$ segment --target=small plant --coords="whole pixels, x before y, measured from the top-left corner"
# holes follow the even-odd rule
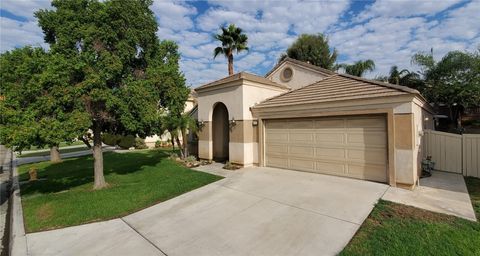
[[[38,180],[37,171],[37,167],[33,166],[32,166],[29,171],[28,174],[29,172],[29,181],[34,181]]]
[[[163,142],[159,140],[158,139],[155,143],[155,148],[159,148],[163,146]]]
[[[185,158],[185,162],[196,162],[197,160],[195,156],[191,155]]]
[[[146,149],[148,148],[146,144],[144,139],[137,137],[136,139],[135,137],[135,142],[134,147],[137,149]]]
[[[227,161],[224,166],[223,169],[232,170],[236,170],[241,168],[237,165],[233,164],[228,161]]]
[[[179,158],[179,157],[177,153],[172,153],[174,152],[170,153],[169,158],[169,159],[174,160],[180,159]]]
[[[198,161],[197,160],[195,156],[191,155],[187,157],[183,160],[185,164],[185,166],[186,166],[190,168],[191,167],[196,167],[200,166],[200,162]]]

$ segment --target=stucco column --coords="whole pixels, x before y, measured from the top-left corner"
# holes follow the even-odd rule
[[[258,125],[253,125],[254,120],[236,120],[235,125],[230,127],[229,161],[233,163],[245,166],[250,166],[258,164]]]
[[[417,161],[414,157],[414,126],[413,113],[407,113],[403,114],[394,114],[395,136],[395,156],[396,181],[398,186],[403,186],[409,188],[413,187],[417,180],[417,171],[415,170],[414,161]]]
[[[212,132],[212,122],[208,121],[204,121],[202,126],[200,127],[198,135],[199,136],[198,147],[198,154],[200,159],[208,160],[212,160],[213,158],[213,153]]]

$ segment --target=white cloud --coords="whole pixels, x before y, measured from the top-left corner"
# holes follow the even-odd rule
[[[263,69],[273,66],[279,56],[295,39],[299,33],[320,33],[337,22],[340,15],[350,6],[347,1],[314,2],[308,1],[247,1],[209,1],[213,6],[195,20],[196,26],[203,31],[213,34],[218,32],[221,25],[233,23],[242,28],[249,37],[249,43],[250,52],[246,55],[235,56],[234,66],[236,72],[244,70],[262,74],[257,69]],[[213,80],[218,79],[226,75],[226,62],[220,65],[216,64],[204,67],[216,71],[207,73],[212,76],[201,75],[202,82],[206,79]],[[194,58],[202,58],[209,59],[214,48],[219,43],[213,42],[210,51],[206,50],[203,57],[199,57],[201,51],[182,46],[186,51],[186,56],[195,54]],[[185,72],[192,84],[201,84],[194,80]],[[200,77],[196,73],[195,78]]]
[[[151,7],[151,8],[157,17],[159,21],[159,27],[171,29],[177,31],[182,30],[189,29],[193,27],[193,22],[191,16],[196,15],[197,11],[195,7],[176,1],[156,0]]]
[[[407,0],[379,0],[368,6],[357,14],[349,8],[350,1],[299,1],[287,0],[209,1],[210,6],[205,10],[198,10],[193,2],[172,0],[155,0],[152,7],[159,23],[158,35],[160,39],[172,40],[178,43],[182,56],[181,67],[187,78],[187,83],[196,86],[227,76],[227,62],[223,56],[213,59],[213,49],[219,44],[213,40],[212,35],[219,32],[219,25],[233,23],[242,28],[249,37],[250,51],[235,56],[234,63],[235,71],[248,71],[261,75],[275,64],[279,56],[295,39],[300,33],[327,33],[331,47],[336,47],[341,55],[341,61],[348,63],[363,59],[373,59],[376,63],[377,69],[367,76],[372,77],[378,74],[386,74],[392,65],[415,69],[410,63],[411,56],[416,52],[434,50],[435,56],[439,57],[451,50],[476,50],[480,42],[480,28],[477,17],[480,12],[480,1],[474,0],[463,4],[462,0],[419,1]],[[3,51],[27,44],[44,45],[42,32],[37,26],[33,16],[34,11],[41,8],[49,8],[50,0],[1,0],[1,8],[28,20],[24,22],[1,17],[1,31],[0,50]],[[344,18],[351,17],[349,21]]]
[[[359,21],[367,19],[374,17],[382,16],[387,17],[406,17],[418,15],[427,15],[431,16],[448,8],[462,1],[463,0],[420,0],[422,1],[414,0],[377,0],[364,11],[359,14],[356,20]]]
[[[338,26],[330,31],[330,43],[337,48],[342,55],[342,62],[350,63],[357,60],[368,59],[374,60],[376,64],[376,70],[366,76],[373,77],[379,74],[387,74],[391,66],[397,65],[401,68],[418,69],[411,64],[411,56],[418,52],[427,52],[433,48],[435,57],[440,58],[449,51],[456,50],[474,50],[480,39],[480,28],[477,21],[477,17],[480,12],[480,2],[473,1],[457,8],[450,9],[457,1],[438,1],[434,2],[426,1],[419,2],[418,5],[405,1],[378,1],[359,15],[370,18],[362,23],[354,23],[347,28]],[[432,17],[437,13],[445,11],[440,19]],[[415,6],[415,8],[406,8],[409,6]]]
[[[26,19],[33,20],[34,18],[34,12],[40,9],[51,9],[51,0],[1,0],[0,8],[6,10],[11,13],[17,16],[25,17]]]
[[[37,25],[35,21],[22,22],[4,17],[0,17],[0,52],[3,52],[14,49],[16,47],[20,47],[25,45],[40,46],[46,48],[47,46],[43,40],[43,34],[41,30]]]
[[[238,72],[243,71],[247,71],[254,72],[253,68],[254,68],[262,63],[266,60],[266,55],[258,52],[253,52],[253,53],[246,55],[242,58],[238,58],[237,62],[234,62],[234,65],[238,71]]]
[[[480,35],[480,27],[479,23],[480,11],[480,1],[473,1],[458,9],[452,10],[448,13],[447,17],[441,24],[430,31],[430,35],[438,35],[444,38],[451,37],[449,38],[468,39],[472,39]]]

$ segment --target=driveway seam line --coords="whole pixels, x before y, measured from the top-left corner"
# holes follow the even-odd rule
[[[347,222],[355,225],[359,226],[363,223],[358,223],[332,216],[322,213],[312,210],[303,208],[296,206],[283,202],[278,201],[267,197],[256,195],[255,194],[239,190],[225,185],[220,185],[226,188],[230,189],[247,194],[258,197],[264,199],[272,201],[280,204],[292,207],[298,209],[310,212],[315,214],[320,215],[331,218],[341,221]]]
[[[121,220],[129,227],[144,239],[158,250],[164,255],[167,256],[169,255],[166,253],[160,248],[150,240],[138,231],[135,228],[122,218],[119,219]]]
[[[385,200],[383,198],[389,189],[391,187],[387,187],[380,198],[377,200],[377,204],[379,200]]]

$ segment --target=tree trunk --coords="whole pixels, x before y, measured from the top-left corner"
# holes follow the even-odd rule
[[[187,131],[186,129],[182,129],[182,133],[183,147],[183,152],[185,153],[183,153],[185,157],[188,157],[189,154],[188,149],[188,142]]]
[[[233,54],[229,54],[228,59],[228,69],[229,75],[233,75],[234,74],[233,63]]]
[[[50,161],[53,163],[57,163],[62,161],[61,156],[60,154],[58,145],[57,145],[50,147]]]
[[[449,107],[450,115],[450,121],[453,123],[455,123],[455,119],[456,121],[454,114],[454,109],[453,109],[454,107],[450,105]]]
[[[80,136],[78,139],[82,141],[89,149],[92,149],[92,147],[89,142],[88,139],[83,136]]]
[[[180,141],[178,136],[175,136],[176,141],[178,146],[180,150],[180,155],[181,159],[184,159],[185,157],[183,147],[186,145],[181,145]]]
[[[462,128],[462,114],[461,110],[458,110],[457,119],[457,128],[460,129]]]
[[[101,189],[106,187],[107,185],[104,178],[103,165],[102,139],[101,138],[101,125],[96,121],[94,121],[93,126],[93,135],[94,133],[93,140],[94,144],[93,146],[94,168],[94,189]]]

